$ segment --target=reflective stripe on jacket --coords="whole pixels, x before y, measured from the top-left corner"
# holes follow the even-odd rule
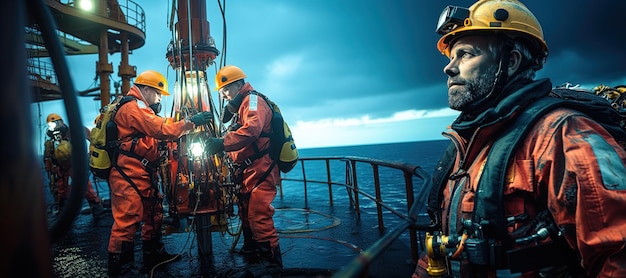
[[[256,95],[251,96],[257,100],[255,107],[251,109],[250,104],[250,91],[254,90],[250,84],[246,83],[241,89],[239,93],[245,96],[238,110],[239,115],[238,119],[240,126],[237,130],[229,132],[224,136],[224,146],[225,150],[233,159],[236,163],[243,164],[245,160],[256,153],[254,145],[260,150],[264,150],[269,148],[269,137],[261,137],[261,133],[269,133],[271,129],[272,112],[268,104],[260,97]]]

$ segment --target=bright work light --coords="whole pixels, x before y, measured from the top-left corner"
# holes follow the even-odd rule
[[[201,157],[204,153],[204,145],[198,142],[193,142],[195,143],[190,144],[189,150],[194,157]]]

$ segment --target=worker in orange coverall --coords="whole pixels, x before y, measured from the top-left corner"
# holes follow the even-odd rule
[[[595,117],[572,105],[548,105],[560,92],[564,99],[579,99],[573,90],[566,94],[560,90],[570,86],[554,88],[549,78],[534,79],[544,65],[549,53],[540,23],[533,13],[519,0],[480,0],[469,7],[447,6],[439,17],[436,31],[441,36],[437,43],[438,50],[450,59],[442,71],[447,75],[447,92],[449,108],[462,112],[443,134],[452,142],[431,174],[432,187],[426,209],[432,224],[425,234],[424,243],[425,249],[416,266],[413,278],[424,277],[626,277],[626,153],[620,144],[621,134],[611,132]],[[615,119],[621,117],[611,107],[594,112]],[[544,114],[536,112],[548,108]]]
[[[144,270],[148,271],[158,264],[169,261],[179,260],[181,256],[168,254],[162,242],[162,230],[163,212],[162,201],[163,197],[159,191],[157,181],[159,155],[158,148],[159,140],[174,140],[198,126],[208,123],[212,116],[211,112],[201,112],[185,120],[174,122],[156,115],[161,111],[161,95],[169,95],[165,76],[156,71],[148,70],[139,75],[127,95],[136,98],[120,106],[114,120],[117,125],[118,137],[121,143],[109,177],[112,210],[114,222],[112,226],[108,249],[109,276],[116,276],[127,273],[134,273],[134,236],[142,221],[141,232]]]
[[[244,236],[244,244],[240,253],[246,256],[252,262],[257,260],[269,266],[282,268],[282,260],[278,235],[273,219],[274,209],[271,203],[275,197],[280,174],[278,167],[271,167],[272,160],[267,152],[269,148],[269,137],[261,136],[262,133],[271,133],[272,110],[263,98],[253,93],[254,89],[248,82],[244,81],[245,73],[239,68],[235,66],[224,66],[217,74],[215,80],[217,89],[223,97],[229,101],[223,114],[223,123],[231,121],[231,126],[223,138],[210,138],[207,142],[207,150],[211,155],[225,150],[239,168],[238,173],[242,176],[234,178],[243,182],[238,204],[239,208],[238,212],[242,222],[242,232]]]
[[[60,115],[55,113],[50,113],[46,119],[48,126],[47,134],[49,138],[46,141],[44,147],[44,164],[51,184],[50,190],[57,203],[59,212],[63,209],[66,201],[69,196],[70,189],[71,165],[71,146],[69,132],[69,128],[64,122]],[[85,196],[88,202],[95,221],[99,220],[106,215],[100,199],[94,191],[91,181],[88,180]]]

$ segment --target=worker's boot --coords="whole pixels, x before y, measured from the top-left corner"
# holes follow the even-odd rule
[[[115,277],[129,273],[133,269],[134,265],[134,249],[133,242],[122,242],[122,248],[121,253],[109,253],[108,260],[108,273],[109,277]]]
[[[161,236],[159,235],[152,239],[143,241],[143,256],[144,270],[151,271],[157,264],[170,262],[175,261],[179,261],[181,258],[181,256],[177,254],[168,254],[161,240]]]
[[[89,201],[89,203],[92,215],[95,221],[97,221],[105,217],[106,216],[106,212],[101,202],[99,202]]]
[[[256,254],[257,252],[257,248],[256,243],[253,238],[252,232],[250,228],[251,227],[242,227],[242,231],[243,237],[244,238],[243,245],[240,251],[239,252],[240,255],[248,257]]]
[[[268,267],[274,267],[281,268],[283,267],[281,250],[279,245],[274,246],[276,247],[271,247],[270,242],[259,242],[257,243],[259,258],[260,260],[268,265]]]

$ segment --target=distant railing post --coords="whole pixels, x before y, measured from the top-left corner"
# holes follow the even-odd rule
[[[358,184],[357,177],[356,160],[350,158],[350,162],[352,167],[352,170],[353,191],[355,206],[355,211],[357,214],[357,216],[360,220],[360,215],[359,194]]]
[[[384,231],[384,227],[382,209],[381,203],[383,202],[382,199],[380,185],[379,168],[377,164],[371,163],[370,165],[372,166],[373,170],[374,179],[374,183],[376,198],[376,205],[378,218],[378,222],[379,230]]]
[[[329,198],[330,206],[332,206],[334,205],[332,189],[332,181],[330,167],[330,159],[325,159],[326,168],[327,176],[327,181],[329,193]]]
[[[305,169],[304,160],[300,160],[302,168],[303,181],[304,189],[305,209],[307,209],[309,208],[308,203],[307,184],[306,172]]]
[[[407,211],[411,212],[411,208],[414,202],[413,178],[413,173],[408,172],[403,170],[404,176],[406,189],[407,207]],[[415,228],[409,228],[410,242],[412,259],[415,264],[418,260],[418,247],[417,242],[418,240]]]

